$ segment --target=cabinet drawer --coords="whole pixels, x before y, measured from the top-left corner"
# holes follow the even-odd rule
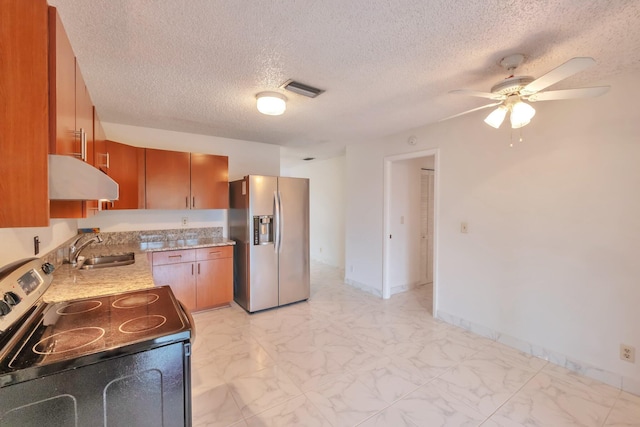
[[[189,250],[183,250],[167,251],[153,252],[152,263],[154,265],[163,265],[170,264],[191,262],[195,261],[195,250],[191,249]]]
[[[196,249],[196,259],[200,261],[201,260],[207,260],[225,258],[233,258],[233,247],[230,245],[227,246],[221,246],[202,248]]]

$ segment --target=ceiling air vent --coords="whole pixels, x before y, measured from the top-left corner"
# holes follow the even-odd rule
[[[280,87],[282,88],[307,97],[314,98],[326,91],[316,88],[297,82],[293,80],[289,80]]]

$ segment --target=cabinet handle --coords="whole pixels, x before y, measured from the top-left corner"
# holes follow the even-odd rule
[[[192,207],[195,208],[195,197],[192,197]]]
[[[188,200],[188,196],[186,197],[185,198],[185,207],[188,208],[189,208]]]
[[[81,145],[81,156],[82,160],[86,162],[87,160],[87,141],[86,134],[85,130],[82,128],[80,129]]]
[[[181,255],[169,255],[168,258],[180,258],[183,256]]]
[[[195,265],[191,264],[192,270],[192,275],[194,275],[194,266]]]
[[[109,169],[110,167],[110,155],[108,151],[106,154],[106,168]]]
[[[72,131],[75,136],[79,136],[81,145],[80,148],[80,153],[72,153],[75,157],[80,157],[81,160],[86,161],[87,153],[87,145],[86,134],[83,128],[79,128],[81,129],[78,131]]]
[[[211,255],[219,254],[222,252],[220,251],[212,251],[208,253]]]
[[[200,263],[198,263],[198,265],[197,272],[199,276],[200,274]]]

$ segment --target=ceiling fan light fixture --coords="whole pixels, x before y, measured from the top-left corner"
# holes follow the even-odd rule
[[[536,112],[532,106],[521,101],[518,101],[511,106],[510,120],[512,128],[516,129],[527,125],[534,116]]]
[[[286,104],[287,98],[283,95],[279,93],[275,92],[261,92],[256,95],[257,103],[256,103],[258,111],[263,114],[268,115],[281,115],[285,112],[286,108]]]
[[[493,127],[497,129],[500,127],[504,120],[508,109],[505,105],[501,105],[493,111],[485,118],[484,122]]]

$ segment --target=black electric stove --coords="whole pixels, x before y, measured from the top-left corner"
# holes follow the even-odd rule
[[[0,293],[4,304],[0,306],[0,358],[0,426],[39,426],[43,425],[70,426],[126,425],[135,426],[183,426],[191,424],[190,392],[190,368],[191,326],[190,317],[175,298],[169,287],[160,287],[99,297],[49,304],[43,303],[41,296],[51,282],[52,267],[35,258],[15,263],[0,270]]]

